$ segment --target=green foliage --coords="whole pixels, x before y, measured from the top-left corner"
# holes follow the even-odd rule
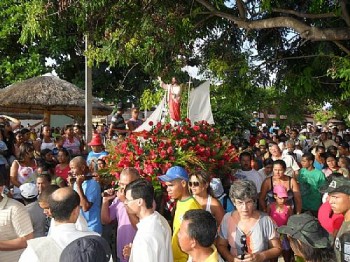
[[[349,57],[331,41],[322,41],[316,42],[306,41],[289,28],[269,28],[257,30],[247,30],[238,28],[236,24],[225,18],[218,18],[197,1],[173,0],[134,1],[92,0],[73,1],[53,0],[1,0],[0,5],[0,18],[2,22],[0,29],[0,87],[33,76],[41,74],[54,69],[59,76],[82,87],[84,82],[84,54],[88,56],[89,65],[93,67],[93,94],[109,101],[123,100],[137,103],[142,94],[141,105],[145,108],[157,105],[162,96],[163,91],[150,82],[158,75],[168,79],[173,74],[177,75],[184,65],[197,65],[203,74],[220,82],[220,86],[212,87],[212,102],[215,121],[220,129],[226,133],[232,132],[236,123],[246,121],[253,110],[278,114],[288,114],[288,120],[297,121],[303,113],[309,110],[310,105],[322,105],[326,102],[332,103],[334,111],[344,115],[349,109],[350,86]],[[344,28],[349,27],[340,16],[341,12],[339,1],[313,0],[298,1],[290,0],[255,0],[242,2],[246,5],[248,21],[292,16],[301,22],[316,28]],[[228,16],[239,17],[236,1],[212,0],[206,1]],[[292,14],[274,12],[275,8],[290,10],[301,13],[316,14],[333,13],[337,15],[326,18],[305,19]],[[185,83],[182,106],[182,116],[186,114],[187,88]],[[90,44],[86,53],[84,47],[84,37],[88,33]],[[343,47],[350,49],[350,41],[340,41]],[[45,65],[47,57],[56,62],[51,66]],[[182,76],[181,83],[187,82],[188,76]]]
[[[315,121],[320,122],[323,124],[326,124],[328,121],[336,116],[336,113],[334,111],[330,110],[320,110],[314,114],[314,117]]]
[[[145,110],[151,110],[153,106],[154,107],[158,105],[164,96],[164,90],[159,88],[159,89],[154,92],[153,90],[149,89],[144,90],[143,94],[141,95],[140,102],[140,107]]]

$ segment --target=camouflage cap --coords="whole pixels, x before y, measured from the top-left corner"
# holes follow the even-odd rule
[[[344,193],[350,195],[350,181],[349,179],[342,176],[338,177],[333,177],[332,181],[329,183],[325,185],[320,187],[319,191],[322,193]]]
[[[328,232],[321,226],[316,218],[309,214],[305,213],[302,214],[294,215],[289,218],[286,226],[282,226],[277,229],[278,233],[285,234],[315,248],[330,248],[332,244],[332,239]]]

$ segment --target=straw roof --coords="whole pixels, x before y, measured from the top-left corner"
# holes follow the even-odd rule
[[[0,112],[26,113],[41,114],[45,111],[49,111],[51,113],[49,114],[83,116],[85,113],[85,92],[73,84],[54,76],[50,75],[50,76],[45,75],[25,80],[11,85],[3,89],[0,89]],[[104,104],[97,99],[93,97],[92,110],[94,115],[108,115],[112,112],[112,108]]]

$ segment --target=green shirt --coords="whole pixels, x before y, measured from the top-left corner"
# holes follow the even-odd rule
[[[302,168],[299,175],[298,180],[300,187],[301,196],[302,200],[302,209],[304,210],[317,211],[321,204],[321,195],[319,191],[320,186],[327,182],[325,176],[323,172],[317,169],[314,169],[310,171],[306,168]]]

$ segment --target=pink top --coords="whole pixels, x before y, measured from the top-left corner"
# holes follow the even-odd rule
[[[63,145],[63,147],[67,149],[73,156],[76,156],[81,154],[80,147],[80,142],[78,138],[74,137],[72,142],[67,138],[65,138]]]
[[[289,217],[288,210],[288,206],[286,205],[284,205],[284,208],[282,212],[277,212],[276,207],[276,203],[274,202],[270,204],[270,212],[269,214],[271,218],[275,221],[278,227],[283,226],[281,225],[286,225]]]

